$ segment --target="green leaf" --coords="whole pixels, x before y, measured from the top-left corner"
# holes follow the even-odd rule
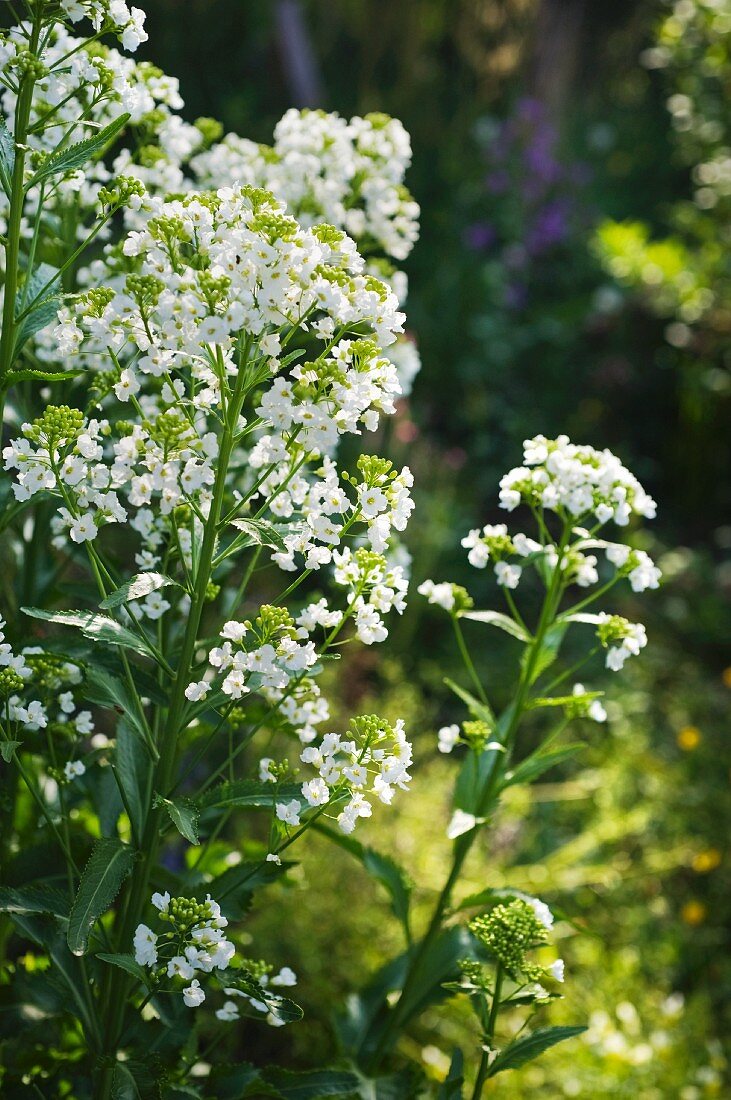
[[[548,752],[537,752],[529,756],[506,775],[504,788],[521,783],[528,783],[553,767],[571,758],[586,747],[580,743],[573,743]]]
[[[19,368],[6,372],[3,384],[3,390],[24,381],[47,382],[64,382],[71,378],[84,373],[84,368],[68,369],[53,369]]]
[[[150,656],[150,649],[139,637],[110,617],[86,611],[49,612],[40,608],[22,607],[21,611],[33,618],[75,627],[81,630],[82,634],[91,641],[103,644],[111,644],[130,649],[146,656]]]
[[[147,741],[149,734],[143,725],[132,693],[128,685],[101,667],[88,665],[86,669],[86,679],[84,689],[84,695],[88,701],[113,709],[124,715],[127,721],[143,741]]]
[[[5,763],[10,763],[16,750],[21,747],[22,742],[12,739],[0,742],[0,754]]]
[[[486,610],[482,611],[463,611],[459,613],[459,617],[492,625],[500,629],[525,643],[529,643],[532,639],[530,634],[511,617],[499,612]]]
[[[134,977],[141,983],[146,986],[148,985],[148,973],[141,965],[137,963],[132,955],[121,953],[98,953],[94,956],[102,961],[115,966],[125,971]]]
[[[136,836],[141,838],[144,828],[147,806],[148,781],[151,761],[146,748],[128,720],[130,715],[126,712],[124,717],[119,720],[116,733],[115,764],[118,779],[123,792],[127,810]]]
[[[74,955],[84,955],[88,945],[89,932],[96,920],[108,910],[118,893],[122,883],[131,871],[135,860],[135,853],[129,846],[114,838],[103,838],[96,843],[82,875],[77,894],[70,914],[67,938],[68,946]]]
[[[458,912],[463,910],[493,905],[506,899],[521,899],[529,903],[539,900],[533,896],[523,891],[509,887],[490,887],[468,896],[453,910]]]
[[[339,833],[325,825],[317,823],[314,828],[355,857],[369,874],[384,886],[390,896],[394,914],[403,926],[407,939],[410,939],[409,912],[412,883],[404,870],[391,858],[365,846],[353,838]]]
[[[62,918],[68,917],[69,911],[69,901],[67,896],[55,888],[44,884],[30,884],[17,887],[6,887],[0,888],[0,912],[13,913],[47,913]]]
[[[437,1100],[462,1100],[462,1087],[464,1084],[464,1060],[462,1052],[459,1048],[455,1048],[453,1052],[448,1075],[440,1087],[437,1096]]]
[[[485,722],[491,731],[495,728],[496,724],[495,716],[489,704],[483,703],[462,687],[450,678],[444,677],[444,684],[457,695],[467,706],[472,716],[475,718]]]
[[[133,1075],[128,1067],[117,1061],[114,1067],[111,1090],[111,1100],[139,1100],[140,1094]]]
[[[136,575],[105,598],[99,605],[103,610],[112,609],[136,599],[142,598],[154,591],[164,587],[174,585],[178,586],[176,581],[166,575],[154,572],[147,572]]]
[[[4,119],[0,118],[0,182],[8,197],[10,197],[12,188],[11,181],[15,160],[15,144],[14,139],[7,126]]]
[[[127,123],[130,117],[129,113],[125,113],[97,133],[55,154],[50,155],[27,184],[28,189],[51,176],[63,173],[81,167],[99,153],[103,152],[105,148],[124,127]]]
[[[181,835],[192,844],[197,845],[199,841],[198,826],[199,813],[197,808],[191,800],[187,799],[170,800],[157,796],[155,800],[155,805],[163,805],[172,823]]]
[[[45,263],[39,263],[16,296],[16,313],[19,315],[28,310],[18,326],[15,338],[15,348],[16,354],[31,336],[57,319],[59,297],[61,290],[60,274],[57,268]]]
[[[567,627],[567,622],[557,620],[547,632],[537,654],[534,658],[530,680],[531,686],[540,676],[557,658]],[[522,667],[526,667],[533,651],[529,649],[522,654],[521,661]]]
[[[251,780],[242,780],[221,784],[207,792],[197,801],[201,807],[262,808],[271,809],[275,800],[286,801],[301,795],[301,787],[296,784],[281,784],[277,787],[274,783]]]
[[[519,1068],[536,1058],[547,1049],[565,1040],[580,1034],[587,1030],[585,1026],[556,1026],[537,1029],[523,1036],[504,1048],[493,1062],[488,1072],[488,1077],[492,1077],[505,1070]]]
[[[276,527],[270,522],[258,519],[251,519],[241,518],[232,521],[232,525],[244,533],[247,538],[243,540],[236,538],[236,546],[259,545],[270,547],[282,553],[286,550],[284,539]]]
[[[359,1089],[359,1079],[354,1073],[329,1069],[302,1072],[298,1072],[277,1068],[267,1069],[263,1070],[265,1080],[272,1085],[285,1100],[319,1100],[323,1098],[335,1096],[351,1096]]]
[[[242,1100],[242,1097],[267,1096],[269,1091],[274,1097],[278,1095],[275,1089],[271,1088],[262,1082],[260,1070],[250,1063],[246,1063],[223,1065],[219,1063],[212,1068],[208,1081],[211,1088],[210,1096],[215,1096],[215,1100]]]

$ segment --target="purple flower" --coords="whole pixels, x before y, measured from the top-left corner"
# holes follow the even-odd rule
[[[476,222],[466,228],[464,236],[465,242],[468,247],[476,251],[488,250],[495,242],[497,238],[497,234],[495,228],[488,222]]]

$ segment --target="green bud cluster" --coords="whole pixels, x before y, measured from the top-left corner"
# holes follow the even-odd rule
[[[346,238],[346,234],[342,231],[331,225],[326,223],[320,223],[312,227],[311,231],[318,241],[330,247],[336,247],[342,243]]]
[[[82,299],[85,305],[86,312],[93,317],[100,318],[109,304],[114,299],[115,293],[111,287],[97,287],[89,290],[85,293]]]
[[[65,405],[48,407],[42,416],[33,421],[32,425],[25,433],[29,439],[37,444],[44,443],[50,450],[76,439],[81,432],[84,421],[84,413],[80,410],[71,408]]]
[[[11,63],[21,77],[31,77],[35,82],[48,75],[49,70],[42,60],[34,54],[28,49],[20,49],[17,53],[13,62]]]
[[[394,731],[390,724],[378,715],[371,714],[359,716],[350,720],[350,729],[356,741],[364,745],[373,746],[383,741],[394,737]]]
[[[99,201],[104,206],[109,206],[115,209],[127,205],[133,196],[144,196],[145,188],[141,181],[132,176],[119,176],[106,187],[99,190]]]
[[[457,613],[471,609],[474,605],[473,599],[464,587],[456,584],[452,584],[452,590],[454,601],[453,612]]]
[[[221,590],[221,586],[210,580],[207,585],[204,598],[206,602],[214,602]]]
[[[365,276],[365,288],[370,292],[376,293],[381,302],[385,302],[389,293],[389,287],[379,279],[371,275]]]
[[[22,689],[24,682],[23,678],[12,668],[6,666],[0,669],[0,697],[6,699],[15,694]]]
[[[170,900],[167,913],[160,913],[160,920],[168,920],[178,928],[184,929],[196,926],[212,919],[213,914],[208,902],[199,902],[195,900],[182,897],[175,897]]]
[[[376,552],[365,547],[359,547],[355,552],[354,557],[358,567],[364,579],[366,579],[375,572],[385,570],[388,565],[384,556]]]
[[[164,288],[164,283],[154,275],[145,275],[129,274],[126,280],[125,287],[127,291],[137,302],[142,311],[144,307],[156,304]]]
[[[57,690],[68,679],[67,670],[67,663],[63,658],[51,653],[44,652],[25,655],[26,664],[32,671],[34,684],[41,688],[51,691]]]
[[[290,216],[283,214],[262,211],[257,213],[250,224],[251,229],[265,237],[272,244],[279,240],[288,241],[294,240],[299,230],[298,222]]]
[[[215,312],[218,306],[226,301],[227,292],[231,284],[231,279],[228,275],[215,276],[206,270],[202,270],[197,277],[197,283],[201,298],[208,307],[211,313]]]
[[[602,646],[606,647],[614,643],[619,642],[628,635],[630,623],[626,618],[618,615],[612,615],[606,620],[597,625],[597,637]]]
[[[207,148],[215,143],[223,136],[224,129],[222,125],[218,120],[207,117],[201,117],[195,120],[193,124],[201,134],[203,147]]]
[[[262,605],[253,626],[263,644],[282,635],[294,636],[295,628],[294,620],[288,609],[275,605]],[[246,624],[251,627],[250,623]]]
[[[277,200],[271,191],[265,189],[247,185],[241,189],[242,196],[248,200],[255,213],[264,207],[276,205]]]
[[[154,441],[159,443],[166,454],[180,450],[190,437],[191,426],[185,417],[173,409],[168,409],[157,417],[155,421],[145,421],[144,426]]]
[[[468,926],[475,936],[504,966],[512,976],[521,971],[526,972],[526,953],[529,949],[548,942],[547,930],[539,920],[530,904],[522,899],[516,899],[508,904],[496,905],[489,913],[474,918]]]
[[[363,481],[367,487],[381,486],[386,480],[393,480],[397,475],[390,460],[378,456],[361,454],[357,461],[357,467],[361,473]]]
[[[462,731],[464,740],[474,751],[479,752],[483,751],[488,742],[491,730],[487,723],[481,720],[468,720],[462,723]]]

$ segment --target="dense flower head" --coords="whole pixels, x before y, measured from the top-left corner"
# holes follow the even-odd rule
[[[602,525],[612,518],[619,526],[626,526],[632,514],[652,518],[656,511],[655,503],[638,481],[610,451],[572,444],[566,435],[550,440],[540,435],[524,443],[524,465],[510,471],[500,482],[500,505],[510,512],[522,502],[536,508],[556,512],[561,510],[576,520],[592,514]]]
[[[393,726],[376,715],[364,715],[352,720],[348,734],[328,733],[317,743],[306,744],[300,755],[301,762],[314,770],[316,774],[302,783],[298,797],[275,801],[276,816],[285,828],[299,826],[303,816],[313,811],[336,817],[337,823],[343,833],[352,833],[359,819],[372,816],[372,803],[367,795],[386,805],[390,805],[397,790],[406,790],[411,779],[408,769],[412,759],[412,750],[400,720]],[[265,782],[277,783],[279,774],[287,769],[279,769],[272,759],[265,758],[260,761],[260,775]]]
[[[530,902],[521,898],[516,898],[508,903],[497,905],[485,914],[474,918],[469,926],[474,936],[505,968],[512,977],[522,973],[534,980],[537,975],[532,973],[532,966],[525,961],[528,951],[548,942],[547,928]]]

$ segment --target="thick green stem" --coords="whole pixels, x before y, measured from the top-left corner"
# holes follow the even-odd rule
[[[484,1085],[488,1075],[490,1060],[490,1056],[500,1004],[504,974],[502,964],[498,961],[496,969],[495,983],[491,1007],[485,1034],[482,1053],[477,1076],[471,1100],[481,1100]]]
[[[212,501],[199,556],[195,584],[181,652],[172,688],[167,718],[161,733],[159,744],[160,757],[155,770],[153,789],[161,794],[171,787],[177,757],[179,735],[186,703],[185,691],[190,679],[202,615],[212,571],[217,528],[221,514],[235,433],[243,401],[243,367],[241,367],[234,392],[231,398],[221,439]],[[157,860],[163,808],[149,807],[141,842],[143,858],[133,874],[119,925],[117,940],[119,950],[127,949],[146,905],[151,873]],[[123,972],[110,970],[104,998],[105,1026],[105,1047],[111,1059],[118,1045],[126,1005],[129,979]],[[107,1100],[111,1093],[111,1073],[107,1067],[100,1082],[100,1100]]]
[[[31,70],[22,77],[16,106],[14,139],[15,157],[12,175],[5,259],[5,281],[2,323],[2,330],[0,334],[0,438],[2,433],[7,375],[13,365],[16,339],[16,324],[15,313],[18,284],[22,218],[25,199],[24,176],[26,156],[26,143],[36,77]],[[38,48],[41,26],[37,16],[34,21],[29,42],[29,50],[34,56]]]

